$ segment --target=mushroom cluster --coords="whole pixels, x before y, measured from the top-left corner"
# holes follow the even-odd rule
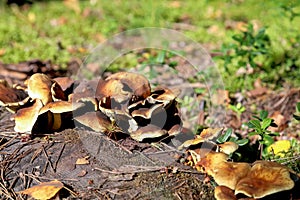
[[[238,199],[238,197],[245,197],[248,199],[259,199],[272,194],[293,189],[295,184],[291,177],[294,174],[288,168],[278,163],[270,161],[257,161],[253,163],[237,162],[233,162],[229,161],[229,155],[236,151],[238,149],[238,145],[233,142],[226,142],[222,144],[217,144],[210,140],[216,137],[221,129],[215,129],[207,128],[198,136],[192,140],[188,140],[181,145],[180,148],[187,148],[187,152],[190,157],[189,165],[194,165],[197,170],[204,172],[213,177],[215,182],[219,185],[215,189],[215,198],[218,200]]]
[[[23,87],[17,86],[10,87],[4,84],[1,87],[1,93],[6,92],[8,98],[5,99],[5,97],[1,99],[2,105],[15,114],[13,117],[15,124],[14,131],[22,133],[30,132],[33,133],[46,133],[60,130],[65,127],[69,126],[72,122],[71,118],[73,109],[74,110],[84,105],[80,103],[74,104],[68,100],[68,98],[62,88],[57,81],[51,79],[44,74],[36,73],[26,80]]]
[[[179,115],[179,111],[177,107],[176,96],[172,91],[166,88],[157,88],[152,91],[148,80],[143,76],[138,74],[126,72],[120,72],[111,75],[104,80],[99,82],[96,91],[96,98],[99,103],[98,105],[99,111],[109,118],[110,122],[120,128],[122,132],[129,133],[132,138],[138,141],[142,141],[148,139],[159,138],[179,133],[181,128],[181,120]]]
[[[10,111],[15,113],[15,132],[47,133],[64,129],[64,128],[71,127],[76,123],[100,132],[107,133],[118,132],[129,133],[132,138],[138,141],[142,141],[151,138],[159,138],[179,133],[181,129],[181,120],[177,106],[176,95],[170,90],[166,88],[157,88],[152,91],[148,80],[143,76],[138,74],[126,72],[121,72],[110,75],[105,79],[77,82],[65,77],[51,79],[44,74],[38,73],[33,75],[25,82],[25,86],[22,88],[9,87],[5,82],[0,83],[1,105],[7,107]]]

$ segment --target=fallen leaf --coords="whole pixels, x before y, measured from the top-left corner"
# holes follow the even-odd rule
[[[19,192],[19,193],[29,195],[34,198],[37,199],[43,200],[50,199],[57,195],[57,193],[65,186],[60,181],[56,180],[48,182],[43,182],[39,184],[25,190]]]
[[[283,130],[287,127],[287,119],[278,111],[276,111],[269,117],[274,120],[274,123],[278,126],[276,127],[268,127],[268,130],[272,132],[279,132]]]
[[[211,100],[212,104],[217,105],[228,105],[230,103],[229,92],[230,91],[224,90],[219,90],[221,89],[217,90],[217,92],[213,93]]]
[[[76,165],[84,165],[89,164],[89,159],[88,161],[89,156],[87,156],[83,158],[78,158],[76,161]]]

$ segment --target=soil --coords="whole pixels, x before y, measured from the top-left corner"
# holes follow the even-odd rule
[[[22,199],[26,198],[17,193],[17,192],[38,184],[40,182],[50,181],[56,179],[62,182],[70,191],[65,189],[59,194],[66,199],[213,199],[213,189],[212,185],[205,183],[205,175],[198,172],[188,167],[183,166],[176,161],[176,151],[168,150],[165,145],[159,150],[149,145],[144,145],[142,151],[129,151],[104,135],[91,131],[76,129],[68,129],[55,134],[31,139],[27,136],[17,134],[12,132],[13,122],[8,120],[11,114],[4,110],[1,110],[2,122],[7,131],[2,130],[2,134],[7,133],[1,137],[1,181],[1,199]],[[75,165],[78,158],[88,158],[89,163],[82,165]]]

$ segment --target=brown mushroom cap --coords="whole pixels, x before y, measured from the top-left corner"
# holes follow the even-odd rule
[[[53,84],[51,86],[51,94],[54,101],[62,100],[66,101],[64,100],[67,100],[67,97],[59,84],[54,81],[53,80]]]
[[[139,98],[145,99],[147,97],[151,94],[151,90],[150,85],[147,79],[147,78],[142,75],[130,72],[119,72],[114,74],[113,74],[106,79],[107,80],[117,80],[129,87],[130,90],[132,91],[133,95]]]
[[[206,128],[208,129],[204,129],[200,134],[201,135],[196,135],[196,138],[194,139],[185,141],[185,142],[177,148],[180,150],[181,150],[185,148],[189,148],[191,146],[197,145],[202,143],[206,141],[208,141],[214,138],[219,134],[222,129],[220,128]],[[213,143],[212,141],[211,143]]]
[[[294,187],[294,183],[290,176],[289,170],[286,167],[274,162],[268,161],[261,161],[254,163],[251,169],[247,176],[238,181],[237,186],[236,184],[235,194],[241,193],[250,197],[261,198],[271,194],[283,191],[292,189]]]
[[[229,155],[237,150],[239,147],[235,142],[227,141],[229,142],[225,142],[222,144],[217,145],[220,147],[220,151],[228,155]]]
[[[133,110],[131,114],[133,118],[134,117],[141,117],[145,119],[149,119],[151,118],[153,113],[156,112],[160,112],[158,111],[163,109],[163,105],[161,104],[156,104],[154,105],[149,108],[140,108],[136,110]]]
[[[229,157],[226,154],[218,152],[210,151],[210,152],[206,154],[204,158],[201,158],[200,162],[197,163],[197,165],[199,165],[205,168],[205,172],[206,171],[208,175],[212,175],[214,174],[213,170],[221,163],[226,162]]]
[[[48,111],[50,111],[52,113],[60,113],[71,112],[79,108],[84,106],[84,103],[77,102],[73,102],[61,101],[57,101],[55,102],[51,102],[46,105],[39,111],[39,115],[44,113]]]
[[[163,103],[164,106],[168,105],[170,103],[174,100],[175,100],[177,96],[176,95],[172,90],[165,88],[156,88],[151,94],[151,96],[147,97],[147,100],[151,103]]]
[[[42,101],[43,105],[45,105],[50,102],[52,102],[51,85],[52,87],[53,82],[47,75],[39,73],[35,73],[37,74],[34,74],[29,78],[27,83],[28,85],[28,95],[33,99],[39,99]]]
[[[234,162],[222,162],[214,168],[212,170],[212,174],[211,174],[218,185],[222,185],[234,190],[236,187],[237,182],[242,178],[246,176],[250,170],[250,164],[246,163]]]
[[[214,194],[214,198],[215,196],[216,200],[237,200],[237,198],[234,194],[234,191],[229,188],[225,186],[217,186],[216,188],[215,186]]]
[[[105,115],[98,111],[99,112],[88,112],[80,116],[75,117],[74,119],[85,126],[90,128],[94,130],[95,131],[105,133],[107,130],[111,125],[111,121]]]
[[[134,131],[130,134],[131,138],[140,142],[144,140],[145,139],[153,138],[157,138],[163,136],[167,134],[167,131],[157,126],[150,124],[148,125],[140,128],[135,131]]]
[[[75,81],[69,77],[59,77],[52,79],[59,84],[63,91],[67,90],[69,88],[73,86],[71,85],[73,85]]]
[[[42,101],[38,99],[35,99],[33,105],[29,107],[23,108],[17,111],[15,118],[14,116],[15,121],[15,125],[14,129],[16,132],[20,132],[22,133],[31,131],[39,115],[39,112],[43,105]]]
[[[204,167],[207,174],[212,176],[218,185],[222,185],[227,187],[231,189],[235,189],[237,182],[242,178],[246,176],[249,171],[251,167],[248,163],[241,163],[227,162],[228,156],[227,154],[216,152],[210,152],[196,164],[200,166]]]
[[[206,140],[210,140],[216,137],[221,133],[222,129],[223,128],[208,128],[204,129],[200,134],[199,137],[200,137]]]
[[[97,87],[97,90],[96,95],[99,100],[109,97],[110,99],[114,99],[117,103],[121,103],[127,100],[129,100],[131,92],[129,91],[123,90],[124,85],[118,80],[112,79],[111,79],[104,81],[100,81]],[[110,108],[111,106],[112,105],[107,105],[106,108]]]
[[[25,92],[24,90],[20,89],[13,88],[9,86],[7,82],[4,80],[0,80],[0,106],[3,106],[7,108],[10,112],[15,113],[18,109],[29,101],[29,97],[28,96]]]

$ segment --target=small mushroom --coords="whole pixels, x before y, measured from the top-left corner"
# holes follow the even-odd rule
[[[212,140],[214,138],[219,137],[217,136],[221,133],[222,129],[223,128],[206,128],[208,129],[204,129],[200,134],[199,137],[200,137],[206,140]]]
[[[52,85],[51,86],[51,90],[50,88],[51,92],[52,98],[54,101],[59,101],[61,100],[66,101],[67,99],[67,97],[59,84],[55,82],[54,81]]]
[[[189,148],[190,146],[194,146],[199,145],[206,141],[206,142],[215,143],[211,141],[208,141],[214,138],[219,134],[222,129],[220,128],[206,128],[208,129],[204,129],[200,134],[201,135],[197,135],[195,139],[185,141],[185,142],[177,148],[180,150],[181,150],[185,148]]]
[[[140,99],[144,99],[150,95],[151,94],[151,90],[149,82],[146,77],[145,77],[142,75],[130,72],[120,72],[113,74],[106,79],[107,80],[118,80],[125,86],[129,88],[125,90],[130,90],[132,93],[133,97],[135,101]]]
[[[215,186],[214,194],[214,198],[215,196],[216,200],[237,200],[237,198],[234,194],[234,191],[229,188],[225,186],[217,186],[216,188]]]
[[[65,91],[69,89],[74,85],[75,81],[69,77],[56,77],[58,78],[54,78],[53,80],[58,83],[61,87],[63,91]]]
[[[148,98],[147,96],[147,101],[153,104],[154,103],[161,103],[165,106],[169,105],[171,102],[175,100],[177,96],[172,90],[165,88],[156,88],[151,94]]]
[[[33,105],[32,105],[29,107],[23,108],[17,111],[17,112],[14,118],[15,120],[15,125],[14,130],[21,133],[30,132],[32,129],[35,123],[38,118],[40,109],[43,107],[43,104],[41,100],[39,99],[35,99]]]
[[[73,118],[81,124],[95,131],[105,133],[112,123],[107,116],[106,116],[99,111],[95,112],[88,112],[80,116],[75,116],[77,117]]]
[[[55,131],[59,130],[62,126],[64,122],[64,118],[62,116],[63,113],[71,113],[79,108],[84,106],[84,104],[82,103],[78,103],[63,101],[58,101],[54,102],[51,102],[46,105],[42,108],[40,109],[39,114],[40,115],[44,115],[42,114],[47,113],[48,117],[48,126],[47,128],[53,131]],[[69,118],[72,118],[72,115],[70,114]],[[51,116],[52,114],[52,118]]]
[[[167,134],[167,131],[157,126],[150,124],[146,126],[140,128],[135,131],[134,131],[130,134],[131,138],[140,142],[144,140],[145,139],[149,139],[161,137]]]
[[[28,95],[27,95],[23,89],[19,89],[12,87],[11,88],[5,80],[0,80],[0,106],[3,106],[7,108],[10,112],[15,113],[20,107],[24,106],[24,104],[28,103],[29,99]]]
[[[149,119],[151,118],[153,113],[161,111],[163,109],[163,105],[161,104],[156,104],[154,105],[149,108],[140,108],[136,110],[133,110],[131,114],[133,118],[134,117],[141,117],[145,119]]]
[[[220,148],[220,152],[222,152],[228,155],[229,155],[236,151],[239,147],[235,142],[227,141],[229,142],[225,142],[221,144],[218,144],[219,148]]]
[[[240,193],[250,197],[258,198],[262,198],[268,195],[279,192],[292,189],[295,185],[293,180],[291,179],[289,171],[287,167],[281,165],[281,164],[269,161],[259,161],[255,162],[250,171],[245,177],[239,180],[236,186],[235,195]]]
[[[101,100],[104,98],[108,98],[112,99],[117,103],[115,104],[120,104],[130,99],[131,91],[127,91],[123,89],[124,85],[118,80],[112,79],[108,80],[99,82],[98,86],[97,87],[97,92],[96,94],[98,99]],[[115,107],[111,105],[106,102],[104,102],[106,106],[104,107],[109,108],[113,108]]]
[[[53,101],[51,91],[51,87],[54,82],[50,79],[47,75],[39,73],[35,73],[37,74],[34,74],[29,78],[27,83],[28,85],[28,95],[33,99],[39,99],[42,101],[43,105],[46,105],[48,103]]]

